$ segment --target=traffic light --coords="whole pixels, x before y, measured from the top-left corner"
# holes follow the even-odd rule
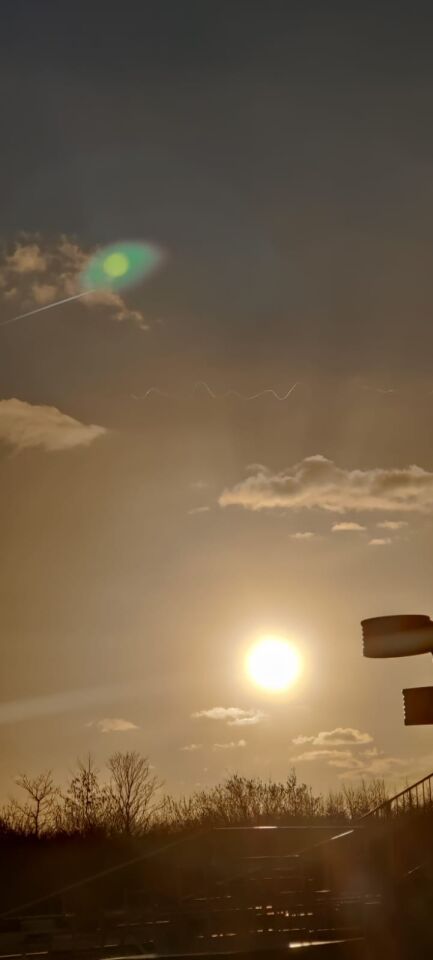
[[[403,690],[404,706],[404,721],[405,725],[414,725],[433,724],[433,687],[420,687],[418,688],[408,688]]]
[[[371,658],[383,658],[409,656],[429,653],[433,653],[433,623],[427,615],[401,615],[371,618],[361,621],[363,634],[364,656]]]
[[[401,657],[433,653],[433,623],[427,615],[401,615],[365,619],[361,622],[363,637],[363,652],[365,657],[380,658]],[[404,705],[404,719],[405,725],[433,724],[433,687],[420,687],[403,689]]]

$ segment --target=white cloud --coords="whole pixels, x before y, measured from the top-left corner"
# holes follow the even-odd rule
[[[101,733],[121,732],[125,732],[139,729],[137,725],[123,718],[104,718],[95,722],[94,726],[98,728]]]
[[[349,756],[338,758],[339,757],[330,758],[328,762],[329,766],[343,769],[346,771],[350,770],[354,771],[358,771],[362,770],[365,774],[367,771],[366,767],[358,757]]]
[[[391,538],[374,538],[369,541],[369,545],[372,546],[382,546],[391,544],[392,542]]]
[[[34,405],[11,397],[11,399],[0,400],[0,442],[4,442],[18,449],[34,447],[41,447],[48,451],[66,450],[81,446],[87,446],[107,432],[103,427],[97,425],[85,424],[63,413],[53,406]]]
[[[408,526],[407,521],[396,521],[388,520],[390,521],[385,521],[377,523],[377,527],[384,529],[396,531],[405,527]]]
[[[113,310],[113,319],[119,321],[123,321],[127,320],[135,322],[141,329],[145,330],[149,329],[148,325],[145,323],[143,315],[140,311],[130,309],[126,305],[122,297],[117,292],[106,290],[98,290],[83,298],[83,304],[89,308],[101,306],[106,306]]]
[[[319,750],[309,750],[291,759],[295,763],[325,763],[329,766],[345,771],[340,774],[340,778],[349,778],[370,776],[374,778],[385,776],[408,766],[408,760],[380,754],[376,751],[374,757],[367,757],[363,754],[354,755],[351,750],[317,749]]]
[[[292,539],[297,540],[305,540],[305,541],[313,539],[316,535],[313,532],[307,531],[303,532],[299,532],[293,533],[290,535]]]
[[[324,746],[330,745],[335,746],[346,745],[362,745],[373,742],[373,738],[368,732],[362,732],[355,728],[346,728],[338,727],[330,731],[322,731],[317,734],[310,736],[300,735],[291,741],[296,745],[302,745],[309,743],[315,746]]]
[[[205,513],[210,511],[210,507],[208,506],[199,506],[188,510],[188,514],[191,515],[196,515]]]
[[[329,766],[342,770],[338,778],[353,779],[359,777],[384,777],[404,770],[408,772],[413,761],[387,755],[375,747],[354,752],[352,748],[372,741],[370,734],[362,734],[358,731],[351,728],[337,728],[329,733],[320,734],[316,737],[298,737],[293,742],[299,745],[309,742],[313,746],[318,745],[319,749],[310,749],[291,758],[293,763],[324,763]],[[324,744],[347,745],[347,749],[340,749],[330,748]]]
[[[57,293],[56,286],[53,284],[33,283],[31,289],[32,296],[36,305],[45,305],[55,300]]]
[[[237,741],[232,741],[224,743],[216,743],[212,746],[214,751],[226,750],[230,750],[241,749],[246,747],[246,740],[241,739]]]
[[[230,726],[241,726],[256,725],[264,719],[266,715],[261,710],[246,710],[236,707],[215,707],[207,710],[198,711],[192,714],[192,718],[197,719],[203,718],[225,722]]]
[[[338,532],[356,532],[365,531],[366,527],[362,525],[355,522],[341,522],[333,525],[332,530],[333,533]]]
[[[240,717],[228,721],[228,726],[241,727],[249,726],[253,726],[258,724],[263,721],[266,717],[265,712],[257,711],[248,716]]]
[[[179,748],[183,752],[193,752],[198,751],[202,749],[202,744],[190,743]]]
[[[379,778],[408,772],[413,761],[386,755],[382,755],[363,764],[359,759],[355,764],[355,757],[351,766],[348,765],[344,773],[340,774],[340,778],[349,779],[354,779],[358,777],[366,777]],[[330,765],[336,766],[336,763]]]
[[[41,250],[39,244],[34,243],[17,243],[14,252],[6,257],[6,269],[14,274],[38,273],[42,273],[46,271],[48,266],[48,261],[47,257]]]
[[[256,466],[251,474],[230,489],[225,489],[218,500],[221,507],[235,505],[254,511],[279,508],[298,510],[304,508],[314,508],[341,514],[351,511],[386,511],[429,512],[433,510],[433,473],[415,465],[402,468],[384,469],[378,468],[349,470],[339,467],[332,461],[319,454],[305,459],[284,471],[274,474],[265,467]]]
[[[37,307],[80,293],[79,277],[89,258],[95,251],[83,251],[77,243],[64,236],[53,243],[42,243],[39,237],[35,240],[27,237],[26,242],[18,242],[12,254],[8,255],[4,254],[0,266],[0,282],[1,296],[6,300],[16,297],[19,301],[16,308],[25,312]],[[119,321],[130,321],[143,330],[149,329],[141,311],[130,308],[119,293],[108,290],[98,290],[79,300],[81,306],[88,309],[105,307],[112,319]],[[40,281],[40,274],[44,274],[43,282]]]
[[[81,271],[87,262],[88,256],[79,246],[77,243],[64,235],[61,236],[57,246],[57,255],[63,266],[68,266],[75,271]]]
[[[325,761],[332,765],[342,765],[347,766],[351,764],[353,758],[352,757],[351,751],[346,751],[335,749],[319,749],[317,750],[310,750],[292,758],[293,762],[308,762]]]

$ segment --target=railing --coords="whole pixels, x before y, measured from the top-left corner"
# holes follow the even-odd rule
[[[371,817],[380,818],[424,808],[433,807],[433,772],[384,801],[361,817],[357,822],[363,821]]]

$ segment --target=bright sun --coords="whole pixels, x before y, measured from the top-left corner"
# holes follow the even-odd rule
[[[295,648],[284,639],[272,636],[265,636],[249,651],[247,658],[247,671],[254,683],[271,692],[282,692],[293,684],[297,679],[301,670],[301,662],[299,654]]]

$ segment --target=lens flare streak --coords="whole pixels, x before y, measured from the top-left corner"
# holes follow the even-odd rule
[[[5,326],[16,322],[20,320],[50,309],[55,307],[78,299],[96,292],[94,290],[90,289],[63,299],[42,306],[1,322],[0,326]]]

